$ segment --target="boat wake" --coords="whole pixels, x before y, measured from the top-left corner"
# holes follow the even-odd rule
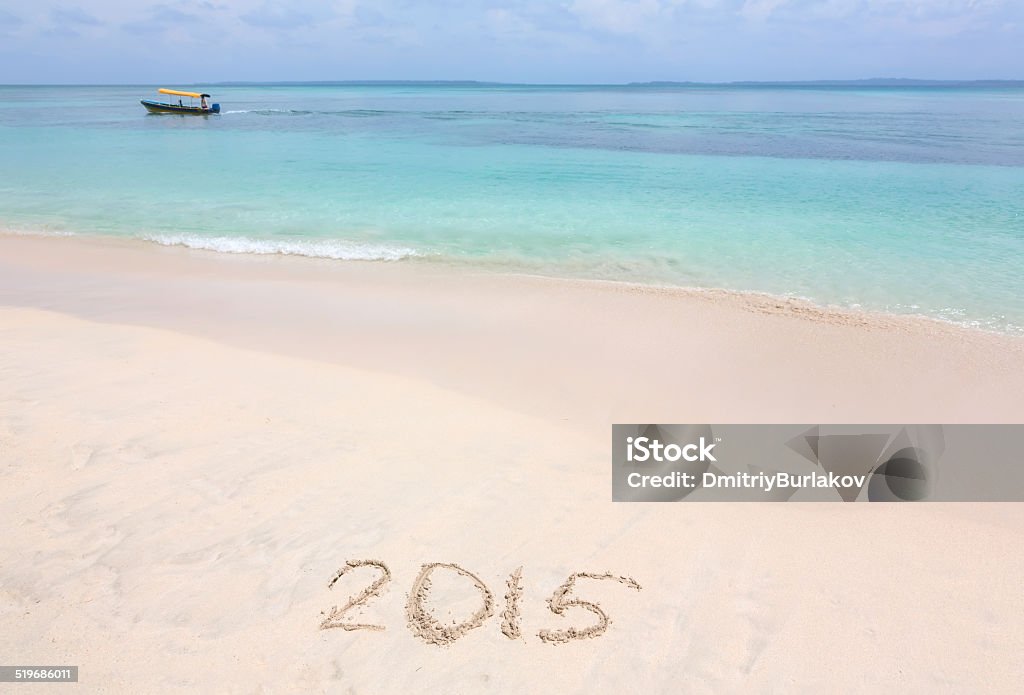
[[[222,115],[233,114],[247,114],[266,115],[279,114],[302,115],[311,115],[313,111],[297,109],[283,109],[263,108],[261,109],[248,109],[228,110],[221,112]]]
[[[262,255],[291,255],[338,260],[381,261],[395,261],[424,255],[415,249],[381,244],[365,244],[336,240],[304,240],[258,239],[243,237],[208,237],[196,235],[155,235],[144,237],[145,240],[167,246],[183,246],[188,248],[226,253]]]

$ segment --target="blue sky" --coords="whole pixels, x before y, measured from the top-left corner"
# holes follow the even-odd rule
[[[185,83],[236,80],[465,79],[523,82],[618,82],[660,80],[722,81],[883,77],[1024,79],[1024,0],[463,0],[238,0],[92,1],[0,0],[0,83]]]

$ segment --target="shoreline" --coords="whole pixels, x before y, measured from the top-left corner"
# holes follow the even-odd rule
[[[567,420],[596,435],[610,422],[782,422],[868,422],[889,421],[1002,422],[1019,420],[1024,406],[1024,338],[962,327],[933,319],[825,309],[800,301],[716,290],[695,290],[473,271],[448,265],[404,263],[346,263],[305,257],[222,254],[141,241],[0,235],[0,304],[47,309],[95,321],[148,326],[209,338],[230,345],[420,379],[529,413]]]
[[[386,252],[393,256],[364,258],[325,256],[285,250],[258,251],[246,250],[238,251],[190,245],[184,241],[145,237],[127,237],[85,233],[0,229],[0,243],[4,238],[66,239],[97,247],[140,249],[155,247],[171,250],[178,249],[198,256],[251,258],[264,260],[281,259],[288,262],[333,263],[364,265],[403,265],[462,275],[525,280],[529,282],[560,284],[642,294],[656,294],[709,301],[731,302],[754,313],[784,314],[809,320],[843,325],[856,324],[868,328],[887,329],[915,323],[934,326],[938,330],[945,328],[1024,340],[1024,327],[1001,330],[976,325],[977,321],[960,321],[916,313],[897,313],[874,309],[826,303],[802,296],[773,294],[765,291],[682,285],[664,283],[552,274],[496,267],[476,259],[464,261],[397,247]],[[305,240],[296,244],[316,243],[329,240]],[[228,238],[211,237],[210,241],[233,240]],[[353,248],[361,248],[360,244],[353,243]]]

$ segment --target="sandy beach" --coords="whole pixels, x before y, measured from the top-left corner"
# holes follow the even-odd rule
[[[429,261],[363,264],[289,257],[218,254],[133,241],[0,235],[0,517],[7,532],[0,536],[0,649],[7,662],[80,665],[80,685],[90,692],[622,692],[855,691],[1015,691],[1024,676],[1018,655],[1024,647],[1020,505],[612,504],[608,443],[612,422],[1020,422],[1024,413],[1024,339],[922,319],[830,310],[772,297],[482,273]],[[457,564],[494,596],[481,625],[445,645],[428,644],[407,625],[422,564]],[[450,625],[480,610],[482,592],[469,576],[441,567],[422,594],[429,613]],[[596,624],[596,614],[578,606],[555,615],[547,601],[575,573],[609,574],[612,580],[579,577],[572,596],[599,604],[610,621],[603,634],[562,643],[537,636]],[[391,575],[370,600],[338,620],[385,628],[372,630],[319,629],[331,613],[382,575],[378,566],[355,567],[328,586],[348,560],[377,560]],[[503,634],[507,579],[521,566],[520,636]]]

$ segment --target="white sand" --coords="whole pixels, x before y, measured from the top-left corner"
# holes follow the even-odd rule
[[[88,691],[153,692],[186,688],[205,691],[460,692],[1012,691],[1024,679],[1020,542],[1024,513],[1021,505],[647,505],[610,503],[609,443],[611,421],[1015,421],[1024,413],[1021,341],[919,321],[776,308],[744,298],[635,291],[601,285],[473,276],[444,269],[383,268],[287,259],[246,259],[129,245],[0,237],[0,416],[0,652],[8,664],[78,664]],[[455,563],[478,576],[495,596],[495,614],[445,648],[423,643],[406,626],[406,600],[422,563]],[[604,635],[565,644],[543,644],[537,633],[597,622],[580,607],[555,616],[545,603],[572,572],[606,572],[636,578],[640,592],[614,581],[577,580],[575,596],[601,605],[612,621]],[[384,631],[319,630],[325,615],[379,575],[362,567],[326,587],[347,559],[386,562],[393,578],[353,620],[385,627]],[[471,582],[438,573],[430,592],[434,615],[462,620],[481,606]],[[522,637],[514,642],[501,633],[506,577],[522,565]]]

